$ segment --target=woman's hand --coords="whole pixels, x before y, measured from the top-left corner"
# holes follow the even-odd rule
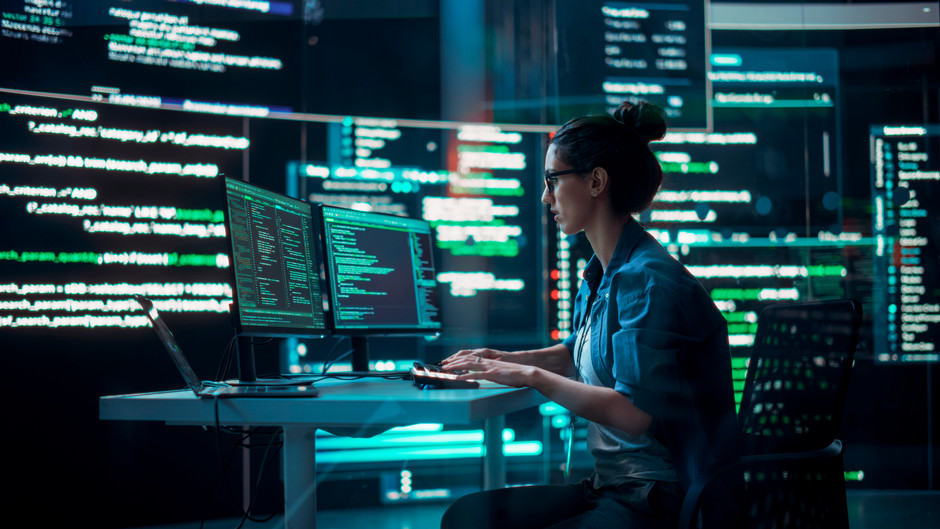
[[[471,362],[476,361],[476,359],[490,359],[499,360],[509,353],[503,351],[495,350],[487,348],[469,349],[461,350],[445,359],[441,363],[443,369],[450,371],[457,371],[449,366],[459,362],[462,363],[469,358]]]
[[[531,366],[508,362],[488,357],[482,351],[481,354],[457,354],[447,359],[442,365],[445,370],[458,373],[458,379],[465,380],[487,380],[508,386],[521,387],[532,385],[533,374],[539,369]],[[498,351],[486,350],[492,353],[499,353]]]
[[[630,398],[609,387],[594,386],[569,378],[568,374],[574,372],[573,363],[564,345],[559,344],[545,349],[534,351],[508,352],[486,349],[461,350],[441,362],[445,371],[457,373],[460,380],[486,380],[513,387],[532,387],[550,399],[579,416],[592,421],[619,429],[637,437],[647,430],[652,420],[651,415],[634,405]]]
[[[513,386],[533,386],[532,377],[539,375],[542,371],[568,376],[575,372],[570,353],[564,344],[560,343],[543,349],[514,351],[510,352],[486,348],[461,350],[440,362],[443,369],[450,372],[473,372],[475,377]]]

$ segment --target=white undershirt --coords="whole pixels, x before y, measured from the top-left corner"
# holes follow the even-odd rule
[[[589,422],[588,426],[587,447],[595,459],[594,486],[614,485],[628,477],[665,481],[677,481],[677,477],[668,449],[647,433],[638,436],[634,436],[615,428]],[[574,358],[580,381],[595,386],[603,386],[595,371],[591,346],[591,328],[593,318],[588,317],[581,327],[575,347]]]

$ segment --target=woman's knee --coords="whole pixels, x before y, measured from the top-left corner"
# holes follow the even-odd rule
[[[584,511],[585,507],[580,487],[563,485],[552,486],[539,486],[515,487],[479,492],[467,495],[456,500],[444,513],[441,524],[441,529],[480,528],[507,528],[517,529],[541,527]]]
[[[455,529],[481,527],[479,524],[484,514],[489,512],[492,506],[492,500],[486,497],[493,495],[488,491],[487,491],[467,495],[459,498],[450,505],[442,516],[441,523],[441,529]]]

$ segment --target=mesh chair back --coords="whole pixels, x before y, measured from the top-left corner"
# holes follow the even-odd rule
[[[853,300],[829,301],[775,305],[765,309],[759,314],[757,334],[748,369],[739,415],[745,453],[767,453],[819,449],[826,446],[838,437],[849,377],[857,344],[861,319],[861,305]]]

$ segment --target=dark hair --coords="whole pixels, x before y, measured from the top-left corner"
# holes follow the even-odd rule
[[[657,106],[644,102],[636,104],[625,102],[611,114],[590,115],[574,118],[563,125],[549,141],[556,147],[556,156],[573,167],[588,170],[598,167],[605,168],[610,178],[609,186],[612,206],[620,213],[639,213],[648,207],[657,193],[663,178],[661,166],[649,147],[649,142],[662,139],[666,131],[665,112]]]

